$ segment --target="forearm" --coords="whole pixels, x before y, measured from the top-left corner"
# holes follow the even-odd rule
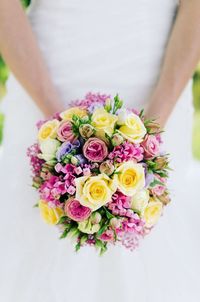
[[[178,99],[192,75],[197,64],[200,59],[200,0],[183,0],[181,3],[173,29],[167,47],[163,64],[161,71],[160,77],[154,91],[147,108],[146,114],[149,119],[153,117],[158,118],[158,121],[164,126],[170,115]]]
[[[18,80],[36,103],[43,113],[48,116],[62,106],[61,102],[52,82],[43,58],[32,30],[27,18],[22,8],[19,0],[0,0],[0,52],[9,67]]]

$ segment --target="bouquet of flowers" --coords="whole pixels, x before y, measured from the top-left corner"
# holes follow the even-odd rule
[[[162,214],[164,206],[168,204],[170,200],[166,184],[168,176],[169,165],[168,154],[161,152],[161,130],[156,120],[145,120],[143,109],[140,113],[133,109],[128,109],[123,106],[123,102],[117,94],[113,99],[110,95],[89,92],[84,99],[74,101],[66,111],[56,114],[51,119],[37,122],[38,131],[37,142],[28,148],[27,153],[29,157],[33,175],[33,185],[39,192],[39,201],[36,205],[39,209],[42,217],[48,224],[57,225],[61,233],[60,238],[70,237],[74,238],[76,251],[82,247],[88,245],[96,247],[101,253],[105,252],[110,244],[121,244],[131,250],[138,246],[139,239],[149,233]]]

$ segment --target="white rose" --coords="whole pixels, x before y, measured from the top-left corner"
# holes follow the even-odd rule
[[[147,189],[143,189],[135,194],[131,199],[131,206],[132,210],[133,210],[139,213],[139,214],[143,214],[146,207],[147,207],[149,199],[149,191]]]
[[[40,158],[44,159],[45,161],[49,161],[55,158],[55,155],[57,150],[60,145],[60,143],[59,141],[55,139],[50,139],[50,138],[45,140],[40,143],[40,148],[42,155],[41,153]]]

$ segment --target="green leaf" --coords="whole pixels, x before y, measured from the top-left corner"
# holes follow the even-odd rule
[[[98,237],[102,235],[107,228],[108,227],[108,223],[107,223],[103,225],[97,233],[97,235]]]
[[[164,183],[155,179],[154,180],[151,184],[150,182],[150,187],[153,187],[157,185],[161,185],[164,186]]]
[[[57,225],[62,224],[65,222],[68,217],[66,216],[62,216],[57,223]]]
[[[142,109],[139,114],[139,116],[141,119],[144,115],[144,109]]]
[[[80,240],[80,243],[81,245],[85,243],[87,241],[88,237],[89,236],[85,234],[83,235],[82,236]]]
[[[33,208],[39,207],[39,203],[35,203],[37,204],[33,205]]]
[[[75,250],[77,253],[79,249],[80,251],[81,246],[80,242],[78,242],[75,247]]]
[[[69,227],[67,227],[63,232],[59,238],[61,239],[66,238],[71,228]]]
[[[105,210],[107,218],[110,219],[115,217],[113,214],[108,211],[106,207],[103,207],[104,211]]]

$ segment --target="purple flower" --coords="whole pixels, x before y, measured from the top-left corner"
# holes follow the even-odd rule
[[[145,178],[145,188],[148,188],[151,182],[152,183],[154,180],[154,174],[152,173],[146,173]]]
[[[68,154],[72,151],[72,144],[69,142],[64,142],[59,148],[56,153],[56,157],[59,162],[62,160],[62,157]]]
[[[60,162],[62,159],[62,157],[68,154],[70,154],[72,150],[77,149],[80,147],[80,143],[77,139],[73,144],[69,142],[65,142],[61,145],[57,151],[56,156],[57,160]]]
[[[81,154],[78,154],[74,156],[78,159],[80,165],[81,164],[86,164],[87,163],[87,159]]]

